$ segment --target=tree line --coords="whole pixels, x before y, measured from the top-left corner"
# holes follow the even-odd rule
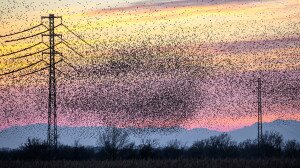
[[[0,160],[117,160],[140,159],[173,159],[220,158],[244,158],[248,159],[263,158],[293,158],[300,159],[300,144],[295,140],[284,141],[282,135],[276,132],[264,132],[261,143],[258,147],[257,140],[246,140],[240,143],[233,141],[229,135],[225,133],[202,140],[195,141],[191,146],[184,145],[177,140],[173,140],[163,147],[158,145],[158,141],[149,139],[145,140],[139,145],[129,141],[129,134],[121,129],[115,128],[108,128],[98,137],[98,147],[89,147],[81,146],[76,140],[73,146],[59,145],[57,149],[51,149],[46,142],[38,139],[28,139],[27,142],[20,146],[20,148],[15,150],[4,150],[0,151]]]

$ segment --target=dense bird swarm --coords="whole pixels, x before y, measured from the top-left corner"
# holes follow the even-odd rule
[[[274,30],[269,27],[266,32],[272,32],[276,38],[270,38],[261,36],[253,37],[253,40],[246,39],[234,40],[236,36],[240,37],[247,29],[242,27],[231,33],[228,40],[222,38],[218,31],[213,31],[219,24],[212,21],[196,24],[189,22],[189,17],[177,22],[172,20],[172,16],[160,12],[177,8],[184,9],[195,6],[202,10],[201,6],[212,5],[224,5],[238,1],[177,1],[133,3],[122,4],[98,9],[96,5],[105,6],[105,2],[101,3],[91,0],[69,2],[53,1],[54,2],[9,0],[0,3],[0,23],[9,25],[1,32],[0,63],[0,128],[6,128],[13,125],[22,125],[43,122],[47,122],[47,112],[48,90],[47,86],[49,61],[47,56],[41,53],[49,50],[47,37],[40,38],[42,33],[47,33],[48,21],[44,21],[40,24],[39,20],[41,15],[47,15],[52,8],[59,14],[63,14],[63,25],[60,25],[60,19],[56,20],[56,32],[62,34],[62,38],[56,37],[56,49],[64,55],[56,55],[56,59],[58,118],[59,125],[83,126],[88,125],[105,125],[121,127],[152,127],[157,128],[164,127],[171,128],[179,126],[188,127],[199,126],[198,122],[204,127],[221,129],[236,119],[251,118],[256,118],[257,100],[257,79],[261,78],[263,82],[263,107],[268,115],[284,116],[285,110],[289,111],[290,116],[299,116],[300,75],[299,70],[299,33],[295,35],[294,31],[299,31],[299,21],[291,22],[291,32],[286,32],[285,27]],[[147,18],[154,17],[149,21],[140,21],[139,15],[143,15],[143,9]],[[255,1],[248,0],[241,3],[246,6]],[[199,14],[198,18],[207,21],[206,17]],[[225,24],[230,24],[234,21],[224,19]],[[22,25],[17,26],[17,20],[23,20]],[[72,11],[72,7],[81,9],[77,12]],[[78,14],[78,18],[66,17]],[[151,22],[156,22],[155,26],[148,26]],[[163,19],[161,23],[157,22],[158,18]],[[115,18],[107,19],[110,14]],[[96,23],[103,18],[103,23]],[[99,14],[92,19],[88,17]],[[187,10],[180,14],[186,15]],[[224,32],[233,29],[229,27]],[[263,23],[258,19],[257,24]],[[16,35],[12,33],[22,31]],[[69,13],[64,13],[65,8]],[[299,17],[299,12],[294,15]],[[220,17],[216,12],[215,17]],[[15,12],[16,9],[22,12]]]

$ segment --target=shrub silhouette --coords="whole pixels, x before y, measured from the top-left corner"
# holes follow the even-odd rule
[[[183,146],[181,145],[180,141],[179,141],[175,139],[176,140],[171,140],[166,147],[162,149],[162,157],[164,158],[171,159],[182,158],[184,154],[184,150],[185,150]]]
[[[236,144],[236,142],[232,141],[230,136],[228,134],[224,133],[223,134],[216,136],[212,136],[208,139],[200,140],[202,141],[197,141],[193,144],[189,150],[189,157],[204,158],[206,157],[215,158],[238,157],[238,152]]]
[[[238,150],[240,157],[245,158],[258,158],[259,156],[257,141],[258,140],[252,140],[248,139],[240,143],[239,144],[237,148],[238,148]]]
[[[94,160],[98,159],[103,160],[116,160],[141,159],[145,160],[156,159],[193,159],[198,158],[202,159],[215,158],[221,159],[228,158],[244,158],[248,159],[263,158],[287,158],[300,159],[300,144],[294,140],[290,140],[283,143],[283,139],[281,135],[275,132],[267,132],[263,134],[263,140],[259,149],[258,147],[257,140],[246,140],[238,144],[234,140],[233,142],[228,134],[223,134],[194,142],[190,147],[183,146],[178,140],[173,140],[163,147],[158,145],[158,140],[144,139],[141,144],[137,146],[133,143],[129,143],[128,134],[121,129],[113,128],[107,128],[99,137],[98,143],[99,147],[85,147],[80,145],[76,140],[73,146],[59,145],[54,155],[48,150],[50,149],[46,142],[38,139],[28,139],[18,150],[0,150],[0,160]]]
[[[295,158],[300,158],[300,145],[297,141],[296,143],[296,140],[290,140],[286,142],[285,145],[284,149],[284,153],[286,157]]]
[[[157,140],[145,139],[147,140],[143,139],[141,144],[138,149],[139,149],[139,158],[142,159],[152,159],[158,156],[157,153],[158,155],[159,150],[154,148],[157,147],[158,143]]]
[[[265,132],[262,137],[261,152],[260,150],[262,157],[278,157],[280,156],[282,151],[283,141],[282,135],[281,135],[277,132]]]
[[[128,139],[129,137],[128,133],[120,129],[113,127],[107,127],[103,133],[100,136],[98,140],[98,145],[99,145],[101,149],[100,152],[100,156],[104,157],[106,159],[111,159],[115,160],[117,158],[118,154],[118,152],[122,149],[127,145],[128,145]]]
[[[48,144],[44,141],[42,141],[38,139],[30,139],[28,138],[26,142],[20,147],[20,159],[31,160],[45,160],[49,158],[49,148]]]

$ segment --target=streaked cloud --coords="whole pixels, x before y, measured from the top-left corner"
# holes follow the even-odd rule
[[[57,29],[57,33],[63,33],[65,38],[78,50],[84,53],[86,59],[82,59],[62,45],[58,47],[81,71],[80,76],[63,64],[56,67],[77,77],[71,80],[58,73],[59,89],[59,124],[64,125],[96,125],[113,124],[123,126],[165,126],[180,125],[188,128],[203,127],[220,130],[228,130],[256,123],[256,80],[261,70],[264,80],[264,121],[270,121],[276,119],[293,119],[300,120],[299,115],[299,48],[300,12],[297,0],[279,1],[197,1],[131,1],[125,4],[119,1],[107,2],[85,1],[85,3],[69,1],[53,4],[52,10],[44,10],[50,5],[37,2],[35,14],[19,13],[14,17],[1,20],[3,24],[0,33],[23,29],[23,25],[38,23],[41,14],[52,12],[62,15],[69,26],[96,48],[89,49],[64,29]],[[0,98],[6,98],[0,109],[1,128],[17,125],[46,122],[47,106],[47,73],[40,74],[20,79],[12,79],[12,75],[0,81]],[[10,58],[0,58],[0,73],[20,68],[41,57],[35,57],[14,62]],[[37,39],[7,45],[1,40],[0,52],[6,53],[26,47]],[[7,22],[13,19],[17,22]]]

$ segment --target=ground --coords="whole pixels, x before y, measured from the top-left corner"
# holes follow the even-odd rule
[[[0,168],[166,168],[226,168],[263,168],[300,168],[300,160],[292,159],[252,159],[254,160],[248,159],[177,159],[175,160],[135,160],[113,161],[48,161],[0,161]]]

